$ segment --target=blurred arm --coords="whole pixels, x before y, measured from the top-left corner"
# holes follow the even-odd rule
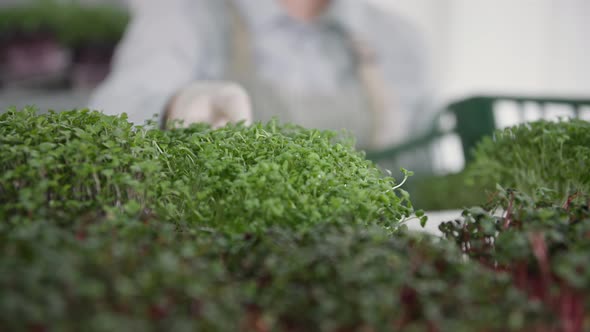
[[[211,19],[203,19],[203,17],[213,17],[215,13],[205,6],[206,1],[162,0],[145,0],[132,7],[135,11],[125,36],[115,55],[111,74],[97,90],[91,100],[90,107],[112,114],[127,113],[130,121],[138,125],[162,112],[174,94],[183,87],[203,75],[201,68],[207,65],[204,52],[206,40],[201,37],[202,33],[194,23],[198,21],[200,25],[213,24]]]

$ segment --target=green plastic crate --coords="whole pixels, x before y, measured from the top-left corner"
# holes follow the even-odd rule
[[[425,155],[431,154],[431,149],[434,143],[449,135],[455,135],[460,138],[463,157],[466,163],[471,159],[471,151],[484,136],[492,135],[495,130],[503,127],[498,120],[498,114],[507,112],[498,112],[500,105],[510,103],[512,106],[510,111],[516,120],[513,124],[522,123],[537,119],[551,119],[554,112],[550,112],[551,108],[559,107],[570,110],[561,114],[584,119],[590,121],[590,99],[510,96],[475,96],[451,103],[438,113],[428,131],[423,135],[410,139],[404,143],[386,148],[381,150],[367,151],[368,158],[382,165],[393,166],[387,168],[395,168],[398,164],[413,169],[417,168],[423,173],[436,173],[428,164],[432,164],[432,160],[426,160]],[[420,165],[407,165],[398,159],[404,155],[417,155]],[[538,116],[532,117],[527,115],[527,110],[531,110],[531,106],[538,110]]]

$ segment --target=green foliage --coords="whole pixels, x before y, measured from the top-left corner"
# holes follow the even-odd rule
[[[582,120],[559,121],[558,123],[543,121],[526,124],[496,132],[494,137],[484,139],[475,150],[475,161],[470,167],[469,172],[476,182],[494,185],[498,183],[503,186],[517,189],[533,196],[538,188],[543,187],[556,190],[560,194],[559,199],[563,201],[571,194],[578,191],[590,194],[590,127],[590,123]]]
[[[384,176],[371,162],[365,160],[363,155],[355,151],[351,143],[333,143],[338,138],[334,133],[309,130],[293,126],[280,126],[273,122],[263,125],[229,127],[219,130],[211,130],[199,128],[172,131],[169,135],[174,144],[162,143],[162,147],[175,161],[171,163],[174,181],[181,181],[194,189],[195,197],[183,211],[192,218],[246,231],[242,227],[261,229],[275,222],[287,223],[302,226],[328,220],[351,222],[379,221],[383,225],[389,227],[410,215],[412,211],[407,195],[397,188],[393,178]],[[177,142],[186,142],[183,146]]]
[[[21,112],[13,110],[0,115],[0,200],[4,202],[0,215],[4,219],[21,215],[58,213],[66,217],[87,211],[120,207],[133,210],[136,205],[146,210],[155,200],[157,182],[166,179],[158,159],[159,153],[146,135],[147,131],[143,128],[134,129],[124,118],[106,117],[97,112],[75,111],[57,113],[53,112],[37,116],[32,108]]]
[[[469,257],[493,270],[511,273],[516,286],[526,292],[531,299],[541,302],[558,317],[555,328],[559,331],[587,331],[590,327],[590,318],[587,314],[590,307],[590,237],[590,197],[582,195],[570,196],[563,206],[554,203],[559,195],[555,191],[539,190],[535,200],[522,193],[500,188],[495,198],[485,209],[475,208],[464,210],[464,222],[455,221],[442,224],[440,228],[447,237],[457,243]]]
[[[349,143],[337,143],[337,134],[291,126],[281,126],[273,122],[248,127],[240,125],[214,130],[201,126],[164,132],[150,127],[134,127],[123,117],[108,117],[97,112],[73,111],[40,115],[30,109],[21,112],[13,110],[0,116],[0,198],[4,203],[0,217],[9,218],[20,215],[60,214],[66,216],[75,216],[88,211],[124,211],[131,215],[153,214],[164,220],[178,222],[183,221],[236,233],[259,231],[276,224],[301,229],[319,222],[373,223],[392,228],[413,212],[406,193],[397,187],[393,178],[383,176],[380,171]]]
[[[417,237],[404,233],[392,238],[379,228],[350,225],[319,224],[302,234],[272,227],[260,235],[245,235],[239,238],[202,232],[190,225],[174,225],[150,219],[137,220],[85,215],[63,226],[61,222],[46,219],[0,224],[0,249],[3,254],[0,264],[0,330],[27,331],[37,328],[62,331],[104,331],[123,330],[162,331],[326,331],[390,330],[423,331],[434,328],[441,331],[502,331],[515,330],[540,319],[538,309],[528,304],[522,294],[510,286],[510,279],[504,275],[494,275],[464,261],[457,249],[428,237]]]
[[[0,34],[4,34],[12,32],[27,33],[42,31],[48,29],[52,29],[64,23],[64,17],[57,9],[52,1],[43,1],[39,0],[27,5],[18,5],[2,6],[0,9]]]
[[[176,331],[551,331],[581,332],[590,329],[590,269],[586,266],[590,256],[590,199],[582,193],[568,196],[563,205],[554,205],[558,198],[575,187],[538,190],[533,197],[499,187],[489,206],[466,209],[463,220],[441,225],[446,240],[408,233],[400,223],[414,212],[408,195],[392,178],[386,177],[338,134],[271,122],[252,126],[234,125],[214,130],[204,125],[167,131],[156,130],[153,124],[132,127],[124,116],[115,117],[85,110],[37,115],[33,108],[0,115],[0,276],[0,330],[110,331],[115,330]],[[588,144],[582,144],[584,123],[573,122],[554,125],[568,133],[546,129],[553,124],[533,124],[529,129],[544,126],[549,135],[523,148],[543,152],[547,161],[563,160],[561,177],[570,184],[588,183],[565,162],[586,155]],[[523,158],[513,142],[507,145],[505,156],[517,150],[517,158]],[[550,150],[552,137],[563,148]],[[539,171],[539,180],[553,173]]]
[[[106,5],[85,5],[76,1],[68,2],[61,2],[53,0],[37,0],[27,4],[0,7],[0,34],[19,33],[37,33],[41,32],[53,34],[61,42],[65,45],[75,47],[83,44],[102,43],[112,44],[117,42],[121,39],[129,20],[129,15],[121,9]]]
[[[58,26],[56,30],[59,40],[66,45],[73,47],[83,46],[89,44],[100,44],[112,45],[118,42],[122,37],[130,19],[129,14],[119,8],[106,5],[92,5],[72,4],[59,9],[66,18],[65,24]]]
[[[489,185],[481,185],[478,183],[470,183],[467,174],[464,172],[440,176],[433,176],[418,178],[413,178],[408,181],[408,190],[411,195],[413,205],[417,208],[428,211],[436,211],[460,209],[471,206],[475,206],[487,202],[489,193],[493,192],[494,187]]]

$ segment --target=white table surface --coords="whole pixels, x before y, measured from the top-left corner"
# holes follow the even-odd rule
[[[428,221],[424,229],[420,224],[419,220],[411,220],[406,223],[409,229],[428,233],[439,236],[442,236],[442,234],[437,227],[443,222],[455,220],[461,218],[462,210],[448,210],[444,211],[427,211],[426,214],[428,217]]]

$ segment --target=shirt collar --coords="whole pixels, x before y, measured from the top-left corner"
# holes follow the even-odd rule
[[[244,15],[249,25],[257,29],[271,28],[286,21],[293,20],[285,11],[278,0],[256,0],[255,2],[252,0],[234,0],[236,4]],[[340,0],[332,0],[325,12],[312,23],[314,25],[318,24],[320,25],[337,23],[345,2]]]

